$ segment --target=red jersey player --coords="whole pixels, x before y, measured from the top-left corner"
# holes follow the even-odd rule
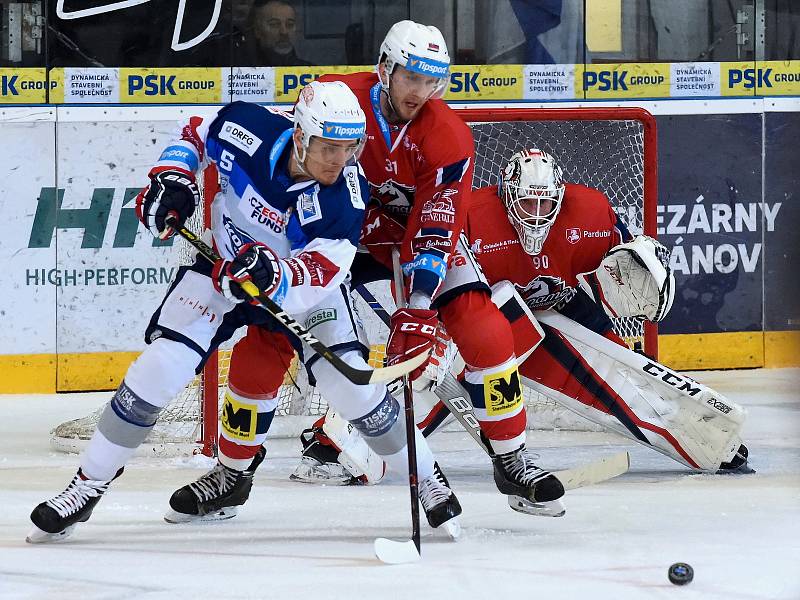
[[[669,251],[646,235],[634,238],[615,213],[604,193],[586,186],[564,183],[559,166],[549,154],[535,149],[516,153],[505,167],[500,185],[474,190],[465,226],[473,252],[490,284],[510,282],[540,320],[555,310],[573,326],[558,328],[545,324],[545,339],[518,368],[525,383],[598,424],[644,444],[691,467],[709,471],[748,472],[747,451],[737,435],[741,425],[711,411],[703,415],[704,430],[694,421],[688,431],[682,416],[687,410],[695,415],[708,397],[680,406],[682,399],[669,399],[669,385],[657,390],[662,397],[649,402],[673,402],[668,412],[679,416],[662,422],[645,401],[608,376],[616,366],[607,353],[599,359],[589,359],[568,340],[576,328],[590,331],[615,342],[614,347],[626,347],[622,339],[613,331],[611,317],[628,316],[660,321],[671,308],[675,282],[668,266]],[[319,433],[314,441],[327,450],[327,458],[317,471],[337,471],[333,463],[348,466],[350,442],[348,438],[341,454]],[[420,422],[427,436],[441,425],[448,413],[441,401]],[[644,360],[645,366],[664,374],[671,373],[665,366]],[[724,399],[722,414],[729,406],[736,415],[736,406]],[[533,514],[552,514],[545,511],[521,510]],[[693,390],[705,387],[694,383]]]
[[[436,28],[404,20],[392,26],[382,44],[376,72],[324,76],[321,81],[342,80],[353,90],[367,116],[367,144],[359,159],[371,188],[371,205],[367,211],[361,242],[370,252],[358,256],[353,268],[354,285],[370,279],[391,278],[391,248],[399,246],[410,305],[392,314],[387,353],[389,362],[423,351],[435,344],[435,330],[440,319],[467,364],[463,384],[469,393],[483,433],[491,445],[498,489],[504,494],[522,496],[533,502],[557,502],[564,490],[556,477],[536,467],[524,444],[526,420],[510,325],[491,299],[491,289],[473,260],[455,260],[453,256],[470,257],[469,247],[461,236],[470,198],[475,146],[469,127],[441,99],[449,78],[449,56],[444,38]],[[427,372],[421,368],[410,376],[417,391],[430,386],[436,368],[429,365]],[[319,462],[310,456],[306,464],[310,469]],[[306,478],[301,468],[295,478]]]

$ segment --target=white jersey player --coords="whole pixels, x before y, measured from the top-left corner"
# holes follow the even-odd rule
[[[345,84],[313,82],[302,90],[292,121],[288,115],[241,101],[224,107],[211,120],[193,117],[150,172],[150,183],[137,198],[137,214],[154,236],[166,238],[174,233],[165,220],[171,215],[182,225],[200,200],[194,176],[206,163],[214,163],[220,174],[219,191],[212,204],[212,240],[223,259],[213,266],[200,258],[191,266],[181,268],[146,330],[147,348],[128,370],[123,381],[103,413],[74,478],[63,492],[37,506],[30,516],[34,524],[28,542],[46,542],[67,537],[78,523],[88,520],[94,507],[153,427],[161,411],[202,368],[209,354],[241,327],[248,326],[247,335],[234,347],[228,388],[222,413],[219,462],[211,471],[173,494],[166,519],[171,522],[232,517],[249,496],[254,468],[265,458],[262,445],[278,402],[277,395],[295,350],[302,351],[308,372],[335,397],[338,411],[360,431],[369,446],[392,470],[408,472],[404,413],[384,385],[354,385],[307,346],[301,348],[295,336],[243,291],[243,284],[254,284],[354,368],[368,369],[358,327],[352,317],[346,280],[356,250],[369,186],[355,161],[365,139],[365,115]],[[456,498],[445,484],[424,438],[417,434],[417,453],[420,499],[431,526],[438,526],[461,512]],[[256,357],[245,350],[253,344],[268,349]]]

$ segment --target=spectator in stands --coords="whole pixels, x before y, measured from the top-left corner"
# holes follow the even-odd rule
[[[285,0],[256,0],[251,13],[252,34],[251,57],[251,64],[259,66],[306,66],[312,64],[297,56],[294,44],[297,34],[297,14],[293,5]]]

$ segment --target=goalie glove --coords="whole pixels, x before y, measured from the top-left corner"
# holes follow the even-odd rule
[[[669,265],[670,253],[667,248],[649,236],[638,236],[630,242],[617,245],[608,252],[597,269],[592,272],[578,276],[579,285],[585,291],[603,308],[610,317],[633,317],[644,318],[654,322],[661,321],[669,311],[674,300],[675,286],[674,275]]]
[[[232,302],[238,303],[246,300],[258,307],[260,303],[243,290],[242,285],[246,280],[253,283],[261,293],[268,296],[279,305],[284,301],[288,286],[288,279],[284,276],[281,260],[274,251],[266,245],[261,243],[249,243],[242,247],[238,255],[231,261],[219,261],[215,264],[211,275],[215,289]]]
[[[175,234],[173,228],[166,225],[165,220],[170,214],[174,215],[181,226],[191,217],[200,200],[200,194],[193,174],[187,171],[175,169],[168,169],[150,173],[151,183],[139,193],[136,199],[136,212],[139,219],[148,229],[154,237],[164,240]]]

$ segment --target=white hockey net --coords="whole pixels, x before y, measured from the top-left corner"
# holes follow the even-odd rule
[[[653,236],[655,205],[655,130],[652,116],[639,109],[515,109],[505,110],[478,109],[460,112],[472,127],[476,145],[474,187],[497,184],[499,172],[512,154],[520,149],[534,147],[546,150],[559,160],[567,181],[598,188],[608,196],[617,212],[634,234],[645,232]],[[232,340],[224,345],[197,378],[163,412],[146,445],[148,451],[161,454],[180,454],[200,449],[205,453],[214,452],[217,436],[217,414],[224,394]],[[280,392],[280,401],[269,437],[295,436],[326,411],[327,405],[321,392],[309,386],[304,371],[295,361]],[[526,388],[525,393],[529,429],[597,429],[592,424],[559,407],[552,401]],[[96,414],[60,425],[53,433],[52,442],[57,449],[75,451],[90,437],[100,410]],[[387,330],[364,301],[354,292],[355,308],[364,324],[371,346],[370,362],[376,367],[382,363]],[[614,328],[630,344],[652,345],[655,330],[645,333],[640,322],[632,319],[619,319]],[[387,284],[370,284],[370,289],[390,312],[393,306]],[[188,227],[201,231],[206,215],[199,210]],[[183,263],[190,261],[193,253],[181,242],[179,252]]]

